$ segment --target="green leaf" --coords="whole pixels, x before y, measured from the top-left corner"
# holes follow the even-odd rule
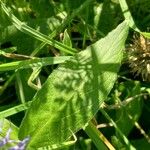
[[[145,138],[139,138],[141,139],[132,140],[133,145],[137,148],[135,149],[144,150],[149,150],[150,144]]]
[[[16,85],[15,83],[16,92],[18,99],[21,103],[24,103],[26,101],[30,101],[32,99],[36,92],[37,91],[28,85],[28,81],[32,73],[32,70],[30,69],[26,69],[24,70],[17,70],[16,73]]]
[[[120,6],[121,8],[126,21],[128,21],[130,27],[134,29],[135,31],[140,32],[140,31],[137,27],[134,21],[130,11],[127,3],[126,0],[119,0]]]
[[[105,99],[112,88],[117,76],[117,72],[120,66],[121,61],[122,57],[122,51],[124,44],[128,31],[128,25],[124,22],[121,24],[104,38],[98,41],[94,44],[88,47],[83,51],[79,53],[72,57],[68,60],[51,74],[45,83],[42,87],[37,93],[33,99],[31,106],[28,110],[25,117],[22,122],[19,133],[21,139],[29,135],[31,139],[28,147],[32,147],[35,149],[45,146],[62,143],[67,140],[72,136],[72,132],[76,132],[85,126],[85,124],[89,122],[99,109],[100,106]]]
[[[3,118],[4,119],[0,119],[0,127],[1,131],[0,132],[0,138],[4,138],[6,133],[10,127],[12,130],[12,131],[10,135],[10,139],[17,140],[18,140],[18,127],[13,124],[13,123],[8,120]]]
[[[16,141],[14,140],[18,141],[18,127],[16,127],[13,123],[8,120],[3,118],[4,119],[0,119],[0,140],[1,140],[6,137],[8,130],[12,129],[11,130],[13,131],[10,132],[10,136],[9,139],[11,140],[13,140]],[[11,142],[13,143],[9,143],[5,145],[6,146],[2,148],[1,146],[1,148],[2,150],[5,149],[3,150],[8,149],[11,147],[9,146],[13,146],[17,143]]]
[[[134,124],[139,118],[141,114],[142,110],[142,104],[141,97],[135,98],[133,97],[141,93],[140,86],[139,82],[135,81],[136,82],[127,81],[123,83],[122,84],[123,87],[124,85],[124,89],[119,91],[121,93],[122,93],[128,97],[125,97],[126,99],[131,98],[133,98],[133,102],[132,100],[129,104],[127,104],[123,107],[120,109],[116,110],[116,121],[118,126],[125,135],[128,136],[130,132],[134,126]],[[123,117],[125,119],[119,119]]]
[[[27,25],[23,22],[22,22],[12,14],[11,10],[7,8],[3,2],[1,1],[0,0],[1,7],[5,12],[11,21],[14,26],[19,30],[24,33],[29,35],[45,43],[50,44],[50,45],[56,47],[54,48],[58,48],[60,51],[64,51],[63,50],[68,53],[70,54],[74,54],[76,51],[76,49],[72,48],[69,47],[53,39],[52,39],[48,36],[34,29]]]
[[[150,33],[148,32],[140,32],[142,35],[149,39],[150,39]]]
[[[64,32],[63,44],[68,45],[66,46],[72,47],[72,44],[71,39],[68,33],[67,28]]]
[[[110,0],[106,0],[102,3],[101,3],[95,7],[95,13],[94,11],[95,15],[94,22],[93,26],[94,26],[99,30],[102,32],[103,32],[104,35],[108,34],[108,32],[109,32],[115,27],[116,27],[119,21],[118,16],[119,15],[121,14],[120,9],[118,9],[118,5],[116,5],[110,2]],[[89,24],[93,23],[92,22],[93,17],[91,17],[93,16],[89,17]],[[118,12],[116,15],[115,12]]]
[[[3,118],[5,118],[18,113],[25,110],[30,106],[31,102],[30,100],[29,102],[15,106],[14,106],[10,108],[0,112],[0,119]],[[2,107],[1,108],[2,110]]]
[[[20,61],[16,61],[8,63],[0,64],[0,72],[3,71],[13,70],[18,69],[24,69],[34,67],[40,67],[48,65],[57,64],[63,63],[64,61],[69,59],[70,56],[61,56],[57,57],[50,57],[36,58]]]

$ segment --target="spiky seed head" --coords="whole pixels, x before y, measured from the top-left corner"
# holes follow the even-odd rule
[[[150,39],[148,39],[141,35],[140,36],[134,35],[134,37],[133,44],[131,44],[129,49],[128,50],[128,54],[129,54],[128,58],[129,62],[129,65],[133,73],[137,76],[139,76],[140,75],[144,81],[150,81]]]

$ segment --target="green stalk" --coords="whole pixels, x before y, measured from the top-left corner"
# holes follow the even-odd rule
[[[125,17],[125,21],[126,19],[129,23],[129,26],[135,30],[135,31],[140,32],[140,31],[137,27],[134,21],[128,6],[126,0],[119,0],[120,5],[124,16]]]
[[[91,139],[94,143],[98,150],[108,150],[107,146],[104,144],[100,137],[101,133],[100,132],[94,125],[92,122],[89,122],[87,126],[86,126],[84,130],[85,130],[86,133]]]
[[[28,102],[27,102],[23,104],[21,104],[17,106],[15,106],[6,110],[0,112],[0,119],[3,118],[5,118],[18,113],[22,111],[26,110],[30,107],[31,103],[31,101],[30,101]]]
[[[0,65],[0,72],[2,71],[6,71],[20,69],[24,69],[33,67],[37,67],[57,64],[63,63],[67,60],[70,59],[71,56],[60,56],[56,57],[52,57],[36,58],[30,59],[21,61],[17,61],[3,64]]]
[[[7,90],[7,88],[14,78],[15,76],[15,72],[14,74],[10,76],[10,77],[4,84],[0,90],[0,95],[2,95],[5,90],[6,88]]]
[[[103,115],[112,123],[116,130],[123,140],[126,145],[126,148],[130,150],[136,150],[134,146],[133,146],[122,132],[117,125],[113,120],[106,112],[105,110],[101,108],[100,110]]]
[[[21,103],[24,104],[26,100],[25,101],[24,89],[22,81],[20,75],[19,71],[17,69],[16,74],[16,78],[17,82],[19,89],[18,87],[19,93],[19,95]]]

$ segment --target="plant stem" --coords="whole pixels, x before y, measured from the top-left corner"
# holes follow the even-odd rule
[[[135,31],[140,32],[140,31],[137,27],[134,21],[128,6],[126,0],[119,0],[120,6],[122,10],[123,14],[125,18],[125,21],[126,19],[129,23],[129,26],[135,30]]]
[[[0,118],[5,118],[12,115],[16,114],[27,109],[28,109],[31,104],[31,101],[29,101],[23,104],[17,105],[19,106],[15,106],[12,108],[10,108],[6,110],[0,112]]]
[[[89,122],[88,124],[84,129],[87,134],[91,139],[94,143],[98,150],[108,150],[108,148],[112,150],[116,150],[115,149],[110,143],[104,136],[96,127],[92,122]]]
[[[126,145],[127,149],[132,150],[136,150],[131,144],[124,134],[122,132],[117,125],[113,120],[106,112],[105,110],[101,108],[100,110],[103,115],[112,123],[118,133],[122,138],[124,142]]]

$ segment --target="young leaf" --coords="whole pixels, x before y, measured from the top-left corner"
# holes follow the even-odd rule
[[[67,28],[64,32],[63,43],[64,44],[70,46],[68,47],[72,47],[72,43],[69,35],[67,31]]]
[[[114,83],[116,79],[118,69],[119,69],[122,57],[122,51],[124,44],[128,31],[128,25],[124,22],[121,24],[104,38],[98,41],[94,44],[88,47],[83,51],[79,53],[72,57],[68,60],[51,74],[41,89],[37,93],[33,99],[31,106],[28,110],[24,119],[22,122],[19,133],[20,138],[22,139],[28,135],[31,137],[28,147],[36,149],[46,146],[55,144],[59,144],[67,140],[72,136],[72,132],[76,132],[80,129],[84,127],[87,122],[95,115],[103,101],[106,99],[108,94],[112,88]]]

